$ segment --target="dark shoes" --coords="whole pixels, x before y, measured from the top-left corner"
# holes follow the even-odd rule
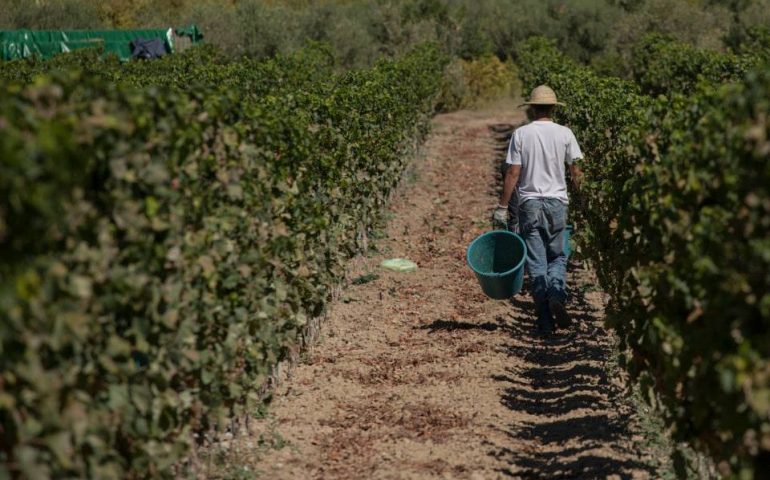
[[[539,320],[536,324],[535,332],[536,336],[547,337],[554,333],[555,329],[554,323],[550,321],[544,322]]]
[[[549,301],[549,308],[559,328],[567,328],[571,325],[572,321],[569,315],[563,302],[552,297]]]
[[[547,307],[544,307],[542,312],[538,312],[538,319],[536,323],[535,335],[547,337],[554,333],[557,326],[562,329],[566,329],[571,325],[572,321],[566,309],[564,302],[551,297],[548,301]]]

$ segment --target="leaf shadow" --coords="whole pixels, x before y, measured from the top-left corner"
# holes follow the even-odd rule
[[[534,315],[532,302],[519,298],[512,299],[512,306],[527,313],[507,316],[505,330],[512,336],[507,348],[508,355],[517,359],[504,373],[491,377],[505,385],[500,401],[510,410],[523,415],[523,419],[506,426],[504,430],[510,442],[491,447],[489,454],[509,466],[498,470],[501,476],[531,479],[591,479],[617,475],[621,478],[631,478],[635,473],[655,478],[654,468],[628,440],[632,436],[631,409],[623,400],[624,390],[610,379],[609,363],[612,355],[611,339],[597,316],[597,309],[585,296],[585,292],[578,289],[572,293],[568,307],[574,323],[568,330],[561,330],[552,336],[540,337],[533,332]]]

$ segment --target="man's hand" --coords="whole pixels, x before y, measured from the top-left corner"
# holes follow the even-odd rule
[[[508,208],[498,205],[495,209],[493,213],[492,220],[492,225],[493,229],[507,230],[509,217]]]
[[[503,184],[503,191],[499,201],[498,208],[506,209],[507,210],[505,206],[509,205],[514,192],[518,184],[521,169],[521,165],[511,165],[506,172]],[[506,214],[506,223],[507,221],[507,212]]]

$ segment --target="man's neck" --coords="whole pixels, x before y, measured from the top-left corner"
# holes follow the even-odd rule
[[[551,117],[545,116],[543,117],[536,118],[532,121],[552,122],[553,121]]]

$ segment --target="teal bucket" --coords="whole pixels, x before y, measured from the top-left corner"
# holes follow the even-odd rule
[[[572,250],[570,240],[574,229],[573,225],[566,225],[566,228],[564,230],[564,250],[565,254],[568,258],[571,256]]]
[[[489,297],[495,299],[507,299],[520,292],[523,286],[524,266],[527,254],[526,244],[521,237],[511,232],[503,230],[496,230],[484,234],[475,239],[467,249],[467,263],[474,272],[483,291]]]

